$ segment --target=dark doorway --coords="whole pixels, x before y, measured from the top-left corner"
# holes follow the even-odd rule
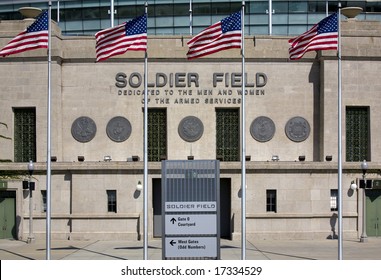
[[[152,181],[152,188],[153,186],[152,195],[153,215],[153,237],[161,237],[162,235],[162,219],[161,212],[162,214],[161,195],[161,179],[159,178],[154,178]]]
[[[232,237],[232,231],[231,208],[231,179],[229,178],[221,178],[220,181],[220,237],[226,239],[231,239]]]

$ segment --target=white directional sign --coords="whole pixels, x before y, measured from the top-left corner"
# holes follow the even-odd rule
[[[214,214],[203,214],[205,215],[199,214],[200,215],[191,214],[175,215],[170,214],[165,216],[165,222],[166,234],[217,234],[217,216]]]
[[[217,206],[216,202],[200,201],[202,202],[166,202],[165,205],[165,212],[198,212],[213,211],[217,211]]]
[[[215,237],[165,237],[166,253],[166,257],[194,257],[217,258],[217,245]]]
[[[219,189],[219,161],[215,160],[166,160],[162,162],[162,237],[162,253],[163,259],[187,258],[192,259],[196,258],[215,259],[220,259],[220,212]]]

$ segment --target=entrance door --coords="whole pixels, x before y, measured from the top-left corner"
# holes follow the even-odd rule
[[[375,190],[366,190],[366,231],[368,236],[381,236],[381,190],[377,189],[373,189]]]
[[[12,238],[17,239],[16,224],[16,191],[0,191],[0,239],[7,239]]]
[[[161,197],[161,179],[156,179],[155,177],[152,182],[153,189],[152,192],[153,218],[153,237],[161,237],[162,235],[162,219],[161,212],[162,214]]]
[[[221,178],[220,181],[220,234],[221,238],[231,239],[232,235],[231,208],[231,178]],[[162,212],[161,185],[161,179],[154,178],[152,184],[153,188],[152,192],[153,218],[153,237],[158,237],[158,238],[162,236]]]
[[[232,223],[231,218],[231,179],[229,178],[221,178],[220,181],[220,234],[221,238],[227,239],[231,239],[232,237],[232,231],[231,227]]]

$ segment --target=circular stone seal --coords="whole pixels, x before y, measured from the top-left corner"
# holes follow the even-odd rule
[[[305,140],[309,137],[310,131],[310,126],[308,122],[308,121],[301,117],[294,117],[289,120],[286,125],[285,130],[287,137],[291,140],[296,142],[300,142]]]
[[[92,119],[88,117],[83,116],[78,118],[73,122],[71,129],[71,132],[74,139],[75,139],[79,142],[85,143],[91,141],[94,137],[96,133],[96,125],[95,123]]]
[[[108,123],[106,128],[106,132],[109,138],[112,140],[116,142],[122,142],[126,140],[130,137],[132,129],[131,126],[130,122],[125,118],[121,116],[119,116],[112,118]]]
[[[180,123],[178,127],[178,132],[181,138],[186,141],[189,142],[194,142],[201,138],[204,128],[203,124],[200,119],[194,116],[188,116],[184,118],[183,118]]]
[[[275,125],[273,121],[269,118],[264,116],[260,116],[255,119],[251,124],[250,128],[250,132],[253,138],[258,141],[261,142],[266,142],[272,139],[275,133]]]

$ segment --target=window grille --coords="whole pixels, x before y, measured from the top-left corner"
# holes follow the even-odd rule
[[[42,202],[43,213],[44,212],[46,212],[47,208],[47,194],[46,190],[41,190]]]
[[[366,160],[370,160],[370,151],[369,147],[370,133],[369,125],[370,121],[369,116],[369,107],[347,107],[346,110],[346,161],[353,162]]]
[[[36,108],[14,108],[14,162],[29,162],[31,159],[34,163],[36,160]]]
[[[240,148],[240,124],[239,109],[216,109],[216,155],[218,160],[225,161],[240,161],[240,156],[239,152]]]
[[[276,190],[270,189],[268,190],[266,190],[266,211],[269,212],[277,212],[277,203],[276,194]]]
[[[331,211],[337,211],[338,209],[338,190],[336,189],[331,189],[330,194],[330,207]]]
[[[107,202],[108,212],[112,212],[116,213],[117,211],[117,201],[116,190],[107,190]]]
[[[149,109],[148,112],[148,161],[161,161],[162,159],[166,159],[167,155],[167,118],[166,109]]]

